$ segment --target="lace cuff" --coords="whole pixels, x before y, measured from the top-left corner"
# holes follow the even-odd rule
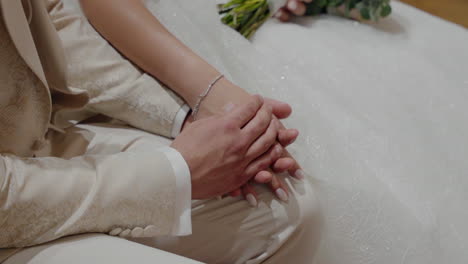
[[[179,110],[176,115],[174,120],[172,129],[171,133],[171,137],[174,138],[175,138],[179,135],[181,131],[185,120],[190,111],[190,107],[186,104],[184,104]]]

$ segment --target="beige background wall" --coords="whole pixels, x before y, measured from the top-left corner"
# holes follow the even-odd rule
[[[409,4],[440,17],[445,19],[459,24],[464,26],[468,28],[468,0],[399,0]]]

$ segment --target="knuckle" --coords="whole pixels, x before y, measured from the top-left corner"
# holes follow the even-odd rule
[[[249,134],[250,137],[252,138],[256,137],[262,133],[263,132],[260,126],[257,126],[253,128],[252,129]]]
[[[254,102],[250,103],[247,104],[245,110],[246,108],[246,112],[251,113],[255,113],[257,110],[257,104]]]
[[[232,146],[232,151],[233,155],[235,155],[237,160],[241,160],[243,155],[242,154],[246,145],[247,145],[245,141],[234,141],[234,142]]]
[[[259,162],[258,166],[257,167],[257,171],[260,171],[268,168],[271,162],[271,158],[269,159],[265,159]]]
[[[266,115],[264,116],[260,119],[260,123],[261,127],[265,127],[269,126],[269,125],[271,121],[270,115]]]
[[[254,127],[253,126],[250,132],[249,131],[249,136],[254,138],[259,137],[264,139],[267,135],[263,133],[265,133],[266,132],[265,127],[261,124],[259,124]]]
[[[269,162],[266,162],[262,163],[258,170],[259,171],[261,171],[269,168],[270,164]]]
[[[255,95],[251,97],[252,99],[250,100],[251,104],[255,106],[256,107],[260,106],[262,103],[262,98],[261,100],[260,96],[255,96]]]
[[[269,138],[271,139],[267,141],[268,143],[268,149],[271,149],[274,153],[275,151],[275,146],[277,145],[276,138],[272,137],[273,138]]]
[[[235,131],[237,127],[234,121],[231,120],[227,120],[224,124],[224,128],[225,130],[230,132]]]
[[[270,142],[275,142],[278,136],[278,135],[277,131],[273,130],[271,130],[267,137]]]
[[[244,174],[245,176],[250,178],[251,177],[252,177],[254,173],[253,174],[254,167],[250,166],[249,166],[245,169]]]
[[[270,164],[276,161],[279,157],[280,156],[278,156],[276,151],[273,151],[269,156],[269,162]]]
[[[251,101],[244,105],[244,108],[245,112],[249,113],[257,111],[257,103],[256,105],[255,101]]]
[[[279,157],[280,156],[283,154],[284,148],[278,143],[276,143],[273,147],[272,151],[274,155]]]
[[[273,110],[272,106],[268,105],[266,105],[266,112],[270,117],[272,115],[273,111]]]
[[[262,149],[265,150],[269,149],[271,147],[272,143],[269,141],[264,141],[266,142],[262,142]]]
[[[279,159],[281,156],[281,152],[283,151],[279,150],[281,148],[275,148],[271,155],[272,159],[275,160]]]

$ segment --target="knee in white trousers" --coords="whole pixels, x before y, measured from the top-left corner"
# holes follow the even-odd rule
[[[307,180],[302,182],[286,177],[284,178],[289,188],[290,197],[288,202],[280,202],[270,190],[262,186],[256,189],[259,196],[259,203],[258,208],[252,208],[244,199],[228,197],[221,200],[194,201],[192,205],[192,213],[193,235],[185,237],[172,237],[136,239],[134,241],[206,263],[252,264],[261,263],[284,263],[293,260],[289,263],[311,263],[319,238],[320,221],[318,208],[312,186]]]

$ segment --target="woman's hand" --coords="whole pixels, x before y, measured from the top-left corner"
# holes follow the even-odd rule
[[[282,149],[281,158],[277,160],[273,166],[267,170],[259,172],[256,176],[255,179],[250,181],[240,188],[230,193],[231,196],[235,197],[243,195],[252,207],[257,207],[258,203],[258,196],[252,184],[257,183],[267,184],[275,195],[282,201],[287,201],[289,198],[289,194],[285,184],[277,174],[278,173],[282,173],[288,171],[290,175],[294,175],[296,179],[302,180],[305,178],[305,174],[299,165],[289,153],[284,148],[295,141],[298,134],[297,130],[292,130],[292,134],[277,138],[283,147]],[[281,123],[280,129],[286,130]],[[271,104],[271,99],[265,99],[270,101]]]
[[[285,6],[280,9],[276,12],[274,16],[278,19],[283,22],[286,22],[290,20],[292,16],[300,16],[304,15],[306,11],[306,7],[304,3],[310,3],[315,0],[288,0]]]

